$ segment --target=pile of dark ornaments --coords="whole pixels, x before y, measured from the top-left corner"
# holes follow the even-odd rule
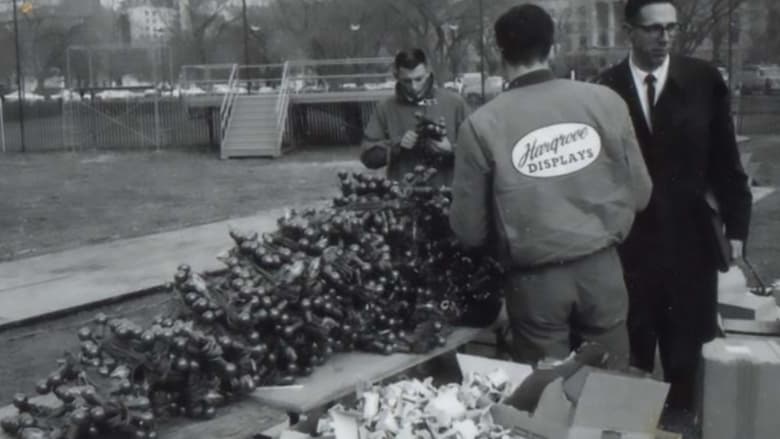
[[[80,352],[65,354],[56,370],[38,384],[37,393],[50,396],[48,404],[34,403],[29,396],[18,394],[13,402],[19,414],[2,420],[2,428],[14,437],[27,439],[156,438],[159,420],[181,416],[199,419],[215,417],[217,408],[262,386],[290,384],[309,375],[333,355],[341,352],[362,351],[387,355],[395,353],[423,353],[444,345],[453,325],[483,326],[491,323],[501,306],[497,282],[501,268],[490,258],[460,247],[447,225],[451,195],[447,187],[435,188],[427,183],[436,171],[421,166],[399,183],[368,174],[338,173],[341,194],[326,208],[291,211],[278,221],[278,230],[267,234],[229,232],[235,246],[220,258],[227,268],[215,273],[199,274],[182,264],[168,287],[176,299],[170,310],[145,328],[126,320],[97,315],[92,324],[79,330]]]

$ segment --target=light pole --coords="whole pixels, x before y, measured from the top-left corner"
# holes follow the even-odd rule
[[[727,34],[728,42],[727,51],[728,73],[728,84],[730,95],[732,96],[734,95],[733,64],[733,13],[732,0],[729,0],[728,5],[728,30]]]
[[[360,23],[350,23],[350,30],[353,34],[353,46],[352,55],[353,57],[357,57],[358,47],[358,39],[356,34],[361,28],[361,27]]]
[[[246,0],[242,0],[242,8],[243,30],[243,38],[244,60],[244,66],[249,65],[249,59],[248,38],[249,30],[247,12],[247,7]]]
[[[457,76],[459,69],[460,71],[459,60],[453,54],[455,51],[456,34],[459,28],[458,23],[447,23],[444,25],[445,35],[445,53],[443,53],[443,57],[449,61],[448,67],[453,75]],[[449,30],[449,41],[447,38],[446,30]]]
[[[23,82],[21,74],[21,58],[19,36],[18,23],[17,0],[12,0],[13,14],[13,20],[15,39],[16,65],[17,81],[17,88],[20,124],[20,132],[21,152],[25,152],[26,148],[24,122],[23,91]]]
[[[244,71],[247,72],[249,67],[248,67],[250,62],[249,59],[248,36],[249,29],[248,26],[247,7],[246,0],[242,0],[242,8],[243,30],[243,59]],[[249,78],[247,73],[246,84],[247,90],[247,94],[251,94],[251,82]],[[240,78],[242,69],[239,68],[238,73]]]
[[[479,0],[478,4],[479,6],[479,12],[480,22],[479,26],[480,38],[480,67],[481,89],[481,99],[484,104],[485,100],[485,55],[484,32],[484,11],[483,0]]]

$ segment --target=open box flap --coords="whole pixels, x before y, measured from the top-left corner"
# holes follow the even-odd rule
[[[562,378],[558,378],[546,386],[540,398],[535,411],[533,417],[537,419],[566,426],[571,424],[573,412],[573,406],[564,393],[564,382]]]
[[[512,391],[524,381],[534,371],[530,365],[481,357],[477,356],[457,353],[456,355],[458,364],[464,377],[469,373],[478,373],[482,375],[487,375],[500,369],[508,375],[510,383],[510,391]]]
[[[499,404],[493,406],[490,411],[494,423],[502,426],[510,430],[513,438],[556,439],[566,439],[568,436],[568,426],[535,418],[531,416],[528,412],[521,411],[506,405]]]
[[[649,379],[628,377],[592,371],[588,376],[577,404],[574,416],[573,427],[593,428],[608,431],[644,433],[655,435],[658,423],[669,388],[669,384]]]

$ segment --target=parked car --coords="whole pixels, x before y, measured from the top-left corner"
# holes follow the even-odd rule
[[[780,66],[774,65],[745,65],[740,73],[739,83],[739,87],[742,94],[763,93],[769,94],[780,91]]]
[[[467,101],[471,105],[476,106],[482,104],[482,92],[481,77],[480,73],[467,73],[462,76],[462,83],[461,94]],[[504,90],[505,82],[504,78],[500,76],[487,76],[485,79],[485,102],[489,101]]]

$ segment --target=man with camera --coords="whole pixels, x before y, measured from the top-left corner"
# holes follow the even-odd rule
[[[379,102],[364,132],[361,155],[361,160],[365,166],[371,169],[387,168],[387,176],[392,179],[400,180],[418,165],[435,167],[439,172],[432,179],[433,185],[450,185],[452,178],[453,155],[458,127],[468,114],[467,104],[459,95],[443,88],[436,87],[433,75],[429,68],[425,54],[420,48],[398,52],[394,61],[394,72],[397,82],[394,96]]]

